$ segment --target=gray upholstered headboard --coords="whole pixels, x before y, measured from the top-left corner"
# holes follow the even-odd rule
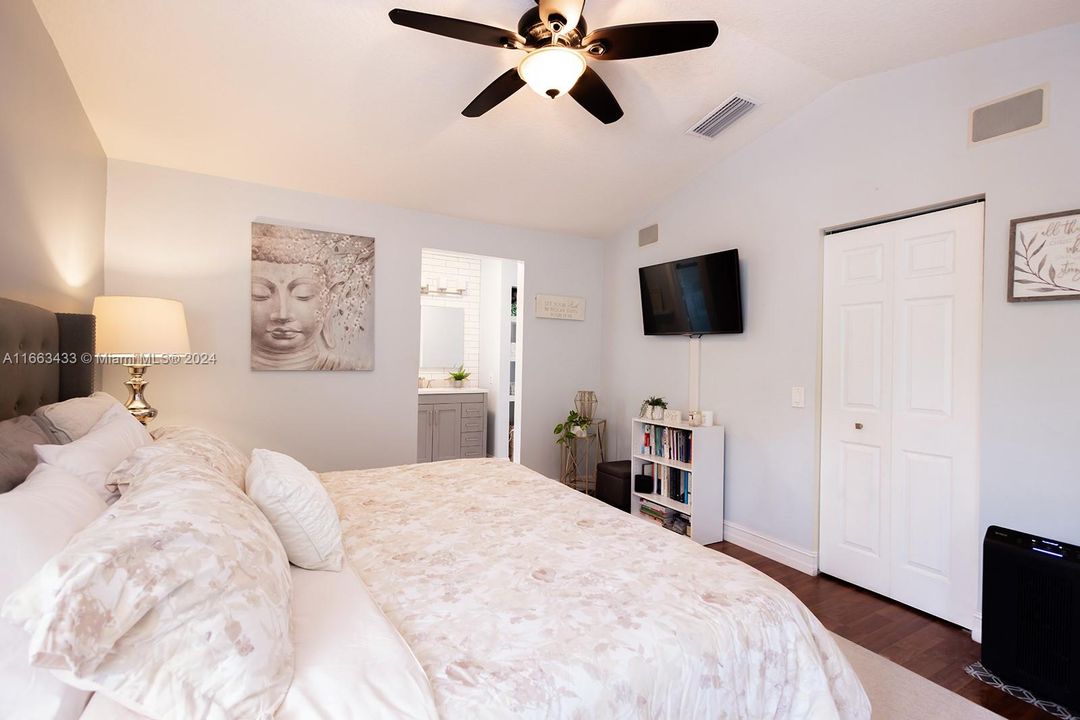
[[[0,420],[31,413],[41,405],[92,394],[94,382],[95,319],[93,315],[56,313],[32,305],[0,298]]]

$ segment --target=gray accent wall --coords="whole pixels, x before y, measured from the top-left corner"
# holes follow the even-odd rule
[[[36,304],[58,311],[89,311],[93,296],[102,293],[107,159],[84,111],[56,49],[31,0],[3,0],[0,9],[0,171],[0,296]]]

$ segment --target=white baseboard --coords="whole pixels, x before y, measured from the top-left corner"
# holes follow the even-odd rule
[[[724,540],[752,551],[805,573],[813,576],[818,574],[818,554],[783,542],[725,520],[724,527]]]
[[[971,631],[972,640],[981,645],[982,639],[982,615],[981,611],[975,613],[973,617],[974,622]]]

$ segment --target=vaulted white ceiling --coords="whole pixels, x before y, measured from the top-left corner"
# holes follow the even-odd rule
[[[627,114],[618,124],[603,126],[568,98],[549,101],[524,89],[481,119],[466,119],[459,113],[493,78],[518,63],[521,53],[468,44],[394,26],[386,15],[395,6],[513,28],[531,0],[35,0],[108,157],[502,223],[601,237],[620,229],[627,220],[842,81],[1080,19],[1077,0],[681,0],[589,0],[585,14],[591,27],[656,20],[715,19],[722,26],[719,40],[709,49],[664,57],[593,64],[615,93]],[[687,128],[736,91],[750,95],[764,104],[713,142],[684,135]]]

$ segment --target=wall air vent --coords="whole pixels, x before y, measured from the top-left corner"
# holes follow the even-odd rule
[[[997,138],[1005,137],[1021,132],[1045,127],[1048,122],[1048,85],[1042,85],[978,107],[971,111],[970,122],[970,142],[974,144]]]
[[[688,134],[708,139],[712,139],[759,105],[758,101],[739,95],[734,95],[714,110],[708,114],[699,122],[688,130]]]

